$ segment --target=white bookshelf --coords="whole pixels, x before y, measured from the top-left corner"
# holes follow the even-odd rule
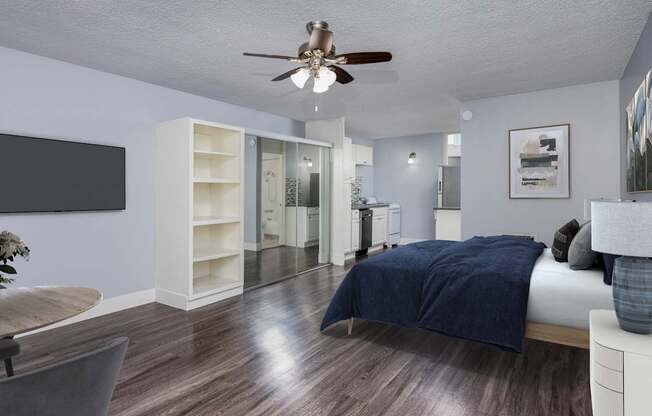
[[[244,174],[244,130],[240,128],[187,118],[161,123],[157,128],[157,200],[156,204],[157,248],[157,301],[182,309],[188,310],[241,294],[243,290],[244,253],[243,248],[243,190],[241,182]]]

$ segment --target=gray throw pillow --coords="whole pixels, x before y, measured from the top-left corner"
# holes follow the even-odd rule
[[[591,248],[591,224],[590,221],[581,226],[581,227],[571,242],[568,254],[568,260],[570,268],[574,270],[584,270],[592,267],[597,259],[598,253],[593,251]]]

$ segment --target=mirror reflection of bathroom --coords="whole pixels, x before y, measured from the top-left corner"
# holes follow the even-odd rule
[[[329,263],[330,252],[329,229],[329,210],[320,203],[322,199],[329,201],[330,149],[317,146],[247,135],[245,158],[245,289],[259,287]]]
[[[282,246],[285,240],[284,235],[284,226],[285,204],[283,200],[285,191],[284,177],[285,161],[284,153],[267,152],[263,152],[261,166],[261,205],[261,227],[262,249],[267,249]]]

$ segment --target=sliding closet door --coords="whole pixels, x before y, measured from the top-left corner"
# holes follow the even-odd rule
[[[245,158],[245,290],[279,281],[330,262],[330,187],[331,150],[324,147],[276,140],[247,135]]]
[[[293,190],[296,161],[296,144],[260,137],[248,136],[246,144],[245,169],[245,289],[265,285],[297,274],[296,243],[297,239],[296,226],[296,197]]]
[[[330,187],[328,183],[330,175],[329,168],[330,160],[329,155],[330,149],[298,142],[297,147],[296,183],[297,189],[297,243],[296,247],[297,271],[301,272],[315,268],[328,262],[330,251],[329,225],[330,221],[329,205]]]

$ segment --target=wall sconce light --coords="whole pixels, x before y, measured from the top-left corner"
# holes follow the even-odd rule
[[[313,165],[312,160],[309,158],[304,156],[304,158],[303,159],[307,166],[308,167],[312,167]]]
[[[472,119],[473,115],[472,111],[468,110],[462,112],[462,119],[465,121],[469,121]]]
[[[411,152],[408,158],[408,164],[414,164],[416,161],[416,154],[415,152]]]

